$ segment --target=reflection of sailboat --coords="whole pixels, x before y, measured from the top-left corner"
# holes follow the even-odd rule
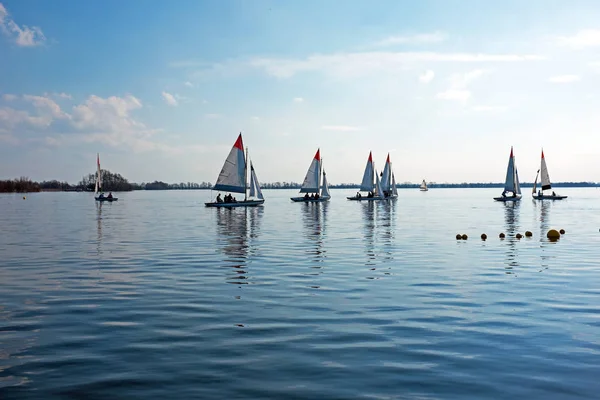
[[[314,257],[314,262],[322,262],[325,257],[325,251],[323,248],[323,240],[325,236],[326,226],[326,218],[328,206],[328,203],[317,203],[315,204],[305,204],[303,207],[303,221],[305,229],[305,235],[310,248],[307,251],[308,255]]]
[[[299,193],[306,193],[305,196],[293,197],[290,199],[295,202],[323,202],[327,201],[331,198],[325,172],[322,167],[322,160],[320,154],[320,150],[318,149],[308,170]],[[313,193],[311,198],[308,193]],[[319,195],[319,189],[321,192]]]
[[[362,205],[363,220],[365,225],[364,234],[364,240],[366,247],[366,252],[367,260],[366,265],[370,266],[374,265],[375,257],[375,216],[375,206],[373,202],[368,202]]]
[[[378,204],[377,223],[378,228],[381,227],[381,232],[376,236],[382,239],[381,240],[385,250],[385,260],[393,260],[393,243],[395,228],[395,212],[396,202],[383,202]]]
[[[260,230],[260,222],[262,217],[263,209],[259,208],[220,209],[217,213],[217,224],[219,239],[224,238],[224,243],[219,245],[220,249],[226,257],[224,261],[234,263],[233,267],[235,271],[234,276],[228,279],[228,283],[241,284],[246,284],[247,280],[245,267],[248,257],[254,252],[252,245]]]
[[[102,230],[102,202],[97,202],[96,204],[97,216],[96,214],[97,220],[97,254],[100,255],[101,253]]]
[[[541,160],[541,166],[535,179],[534,184],[532,191],[532,198],[539,200],[546,200],[544,199],[553,200],[561,200],[567,198],[567,196],[556,195],[553,191],[552,194],[544,194],[544,190],[550,190],[552,186],[550,180],[548,171],[545,159],[543,150],[542,149]],[[541,170],[541,189],[536,193],[538,175],[540,174]]]
[[[244,194],[244,199],[236,202],[235,199],[229,199],[227,195],[223,200],[218,196],[216,202],[208,202],[204,204],[208,207],[224,207],[228,208],[241,207],[251,207],[260,205],[264,203],[264,198],[253,166],[249,158],[247,148],[245,155],[244,152],[242,134],[240,133],[223,166],[213,190],[219,190],[229,192]],[[250,180],[248,183],[248,164],[250,167]],[[248,193],[248,184],[250,189]]]
[[[425,180],[423,180],[421,185],[420,186],[420,191],[428,191],[428,188]]]
[[[373,162],[371,152],[370,152],[363,176],[361,184],[360,189],[356,196],[347,197],[348,200],[369,200],[367,201],[376,200],[381,200],[385,197],[381,187],[381,183]],[[361,195],[360,191],[368,192],[368,195]]]
[[[494,200],[498,201],[511,202],[519,201],[521,198],[521,192],[515,158],[513,154],[513,149],[511,146],[511,151],[507,168],[505,183],[504,189],[500,197],[494,197]],[[513,194],[510,196],[506,196],[507,191],[508,192]]]
[[[519,222],[519,209],[520,203],[516,202],[507,202],[504,204],[505,208],[506,241],[508,242],[507,261],[508,266],[506,268],[507,270],[511,270],[518,265],[517,260],[517,249],[516,245],[518,240],[515,236],[520,227]],[[507,271],[507,273],[513,273],[508,271]]]

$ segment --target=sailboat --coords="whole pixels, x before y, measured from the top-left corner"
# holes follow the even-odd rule
[[[208,202],[204,204],[208,207],[228,207],[226,208],[257,206],[263,204],[264,200],[257,176],[248,155],[248,150],[244,153],[242,134],[240,133],[229,154],[221,170],[216,183],[213,189],[227,192],[240,193],[244,193],[244,199],[239,201],[230,195],[222,199],[219,194],[214,202]],[[248,164],[250,167],[250,175],[248,183]]]
[[[544,194],[543,191],[551,189],[551,184],[545,159],[543,150],[542,148],[541,161],[541,168],[537,172],[532,191],[532,198],[539,200],[561,200],[567,198],[568,196],[557,195],[553,192],[550,194]],[[537,183],[538,177],[541,170],[541,189],[536,194]]]
[[[420,186],[420,191],[428,191],[428,188],[425,180],[423,180],[421,185]]]
[[[300,190],[300,193],[305,193],[305,196],[291,197],[291,200],[295,202],[322,202],[327,201],[331,198],[325,172],[322,166],[322,160],[320,154],[320,149],[318,149],[307,172]],[[309,192],[314,195],[309,196]],[[319,188],[321,192],[319,195]]]
[[[360,189],[356,196],[347,197],[348,200],[380,200],[384,199],[384,194],[381,187],[381,183],[373,162],[372,157],[372,153],[370,152],[363,176],[362,182],[360,186]],[[368,192],[368,195],[361,195],[360,191]]]
[[[104,201],[110,201],[108,202],[116,201],[119,199],[115,197],[112,197],[112,194],[109,194],[110,197],[105,197],[102,189],[102,176],[99,158],[99,154],[97,152],[97,169],[94,196],[95,194],[95,200],[103,202]]]
[[[381,188],[384,194],[384,198],[397,198],[397,190],[395,187],[395,182],[396,181],[392,182],[393,171],[389,153],[388,153],[384,169],[381,175]]]
[[[504,189],[500,197],[494,197],[494,200],[507,202],[508,201],[519,201],[521,198],[521,192],[516,164],[512,146],[511,147],[511,151],[508,163]],[[511,197],[506,195],[507,191],[508,192],[512,193]]]

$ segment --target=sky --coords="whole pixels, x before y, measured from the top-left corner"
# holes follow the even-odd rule
[[[133,182],[214,182],[240,131],[260,182],[302,182],[316,149],[320,148],[329,183],[359,183],[370,151],[380,171],[389,151],[397,182],[502,182],[512,145],[521,181],[533,182],[543,147],[552,181],[600,181],[600,1],[588,1],[372,0],[207,1],[199,0],[58,1],[0,0],[0,180],[24,176],[37,180],[57,179],[74,183],[95,170],[97,152],[104,168],[121,174]]]

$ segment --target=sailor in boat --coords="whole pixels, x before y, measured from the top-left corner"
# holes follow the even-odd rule
[[[320,197],[318,193],[316,193],[314,198],[316,199],[320,199],[318,198]]]
[[[309,200],[310,198],[309,194],[307,192],[304,196],[304,200]]]
[[[552,196],[556,196],[555,192],[553,190],[552,195]]]
[[[103,199],[104,198],[104,194],[103,193],[99,193],[101,194],[97,197],[100,199]]]
[[[369,191],[368,194],[367,198],[368,197],[369,198],[373,198],[374,197],[373,192]]]
[[[109,192],[108,196],[107,197],[108,199],[112,199],[113,198],[112,193],[113,192]]]
[[[501,195],[501,196],[505,198],[506,196],[506,190],[504,190]]]
[[[218,203],[222,203],[223,201],[222,197],[221,199],[221,194],[219,193],[216,198],[216,202]]]
[[[362,197],[359,191],[358,193],[357,191],[356,198],[361,198]]]

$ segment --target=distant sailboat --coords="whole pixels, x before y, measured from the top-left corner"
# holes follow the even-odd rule
[[[359,191],[356,196],[347,197],[348,200],[380,200],[384,199],[384,195],[381,187],[381,183],[378,175],[375,169],[373,160],[372,159],[372,153],[370,152],[368,160],[365,169]],[[368,192],[368,195],[361,195],[360,191]]]
[[[423,180],[421,185],[420,186],[420,191],[428,191],[428,188],[425,180]]]
[[[95,200],[103,202],[104,201],[110,201],[108,202],[116,201],[119,199],[115,197],[112,197],[112,194],[109,194],[110,197],[105,197],[102,188],[102,176],[99,158],[99,154],[97,152],[97,169],[95,187]],[[100,193],[99,195],[97,194]]]
[[[541,168],[537,172],[534,184],[532,191],[532,196],[534,199],[541,200],[549,199],[550,200],[561,200],[567,198],[567,196],[556,195],[553,191],[552,194],[544,194],[543,191],[548,190],[552,188],[544,155],[543,149],[542,148],[541,161]],[[540,173],[541,170],[541,189],[536,193],[537,184],[538,176]]]
[[[384,169],[381,176],[381,187],[385,198],[397,198],[397,190],[395,190],[395,182],[392,182],[393,171],[392,168],[392,162],[391,164],[389,153],[388,153]]]
[[[499,201],[519,201],[521,198],[521,192],[515,158],[513,154],[513,149],[511,146],[511,151],[508,163],[504,189],[500,197],[494,197],[494,200]],[[507,191],[508,192],[513,194],[510,196],[506,195]]]
[[[291,200],[295,202],[322,202],[327,201],[331,198],[325,172],[322,167],[322,160],[320,154],[320,149],[318,149],[310,165],[303,182],[300,193],[306,193],[305,196],[292,197]],[[314,195],[309,196],[309,192]],[[321,191],[319,195],[319,190]]]
[[[244,194],[244,199],[238,201],[230,195],[221,200],[220,195],[218,195],[216,201],[204,203],[208,207],[225,207],[229,208],[238,207],[258,206],[264,203],[264,198],[253,166],[249,158],[247,148],[245,154],[242,139],[242,134],[240,133],[229,154],[223,166],[213,189],[214,190]],[[248,163],[250,166],[250,176],[248,181]],[[250,189],[248,194],[248,184]]]

